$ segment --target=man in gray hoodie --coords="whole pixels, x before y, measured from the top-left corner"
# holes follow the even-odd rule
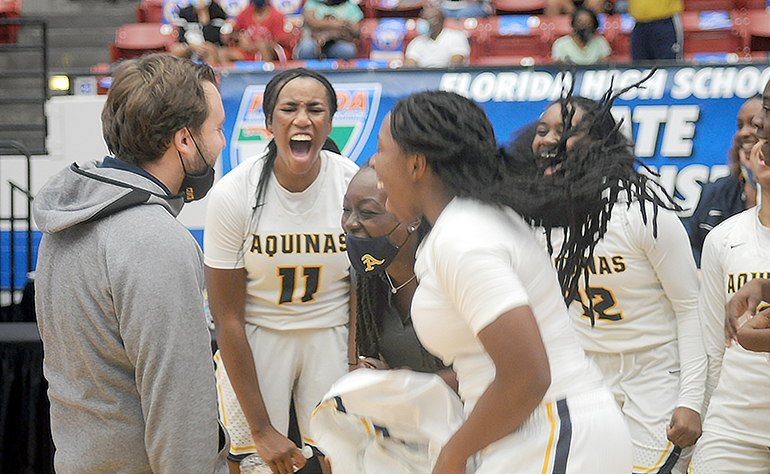
[[[35,197],[34,220],[44,234],[40,245],[36,273],[36,309],[45,352],[44,371],[49,384],[52,435],[56,449],[54,463],[57,474],[81,473],[226,473],[227,436],[218,423],[214,371],[202,295],[204,280],[201,250],[191,234],[176,218],[184,202],[201,198],[213,182],[213,165],[226,142],[222,133],[224,111],[212,68],[163,53],[123,63],[116,71],[102,115],[103,134],[112,157],[80,166],[74,164],[54,176]]]

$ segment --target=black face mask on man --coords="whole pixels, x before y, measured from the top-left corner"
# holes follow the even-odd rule
[[[400,223],[387,234],[377,237],[362,238],[347,234],[346,239],[346,246],[350,262],[353,268],[361,275],[370,276],[382,274],[393,261],[401,248],[391,241],[390,236],[401,224]]]
[[[180,188],[180,194],[182,194],[185,202],[190,202],[202,199],[212,187],[215,179],[215,172],[213,166],[208,163],[205,158],[193,137],[192,133],[188,131],[197,151],[197,154],[206,166],[206,170],[202,173],[197,175],[192,175],[187,172],[180,153],[178,152],[185,175]]]

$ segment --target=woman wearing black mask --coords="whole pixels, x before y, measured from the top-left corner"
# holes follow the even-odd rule
[[[571,24],[573,32],[556,40],[553,45],[551,55],[554,62],[560,62],[584,65],[593,64],[606,60],[612,52],[610,45],[602,35],[596,33],[599,27],[598,17],[592,10],[581,7],[576,7],[571,16]]]
[[[414,271],[415,253],[420,242],[429,230],[429,224],[425,221],[416,220],[407,224],[400,223],[394,215],[385,210],[387,196],[383,189],[378,189],[376,175],[371,167],[364,165],[351,181],[343,202],[342,226],[346,233],[347,250],[352,267],[352,285],[356,303],[356,347],[359,358],[358,366],[375,369],[406,368],[421,372],[430,372],[439,374],[451,388],[456,389],[456,379],[453,371],[424,349],[418,340],[411,322],[411,303],[417,283]]]

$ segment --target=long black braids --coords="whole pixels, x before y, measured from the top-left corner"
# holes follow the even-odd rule
[[[388,300],[391,290],[383,275],[367,276],[357,274],[355,283],[356,301],[356,347],[358,355],[366,357],[382,358],[379,344],[383,315],[390,305]],[[430,372],[435,372],[445,367],[441,360],[428,352],[421,344],[420,349],[424,369]],[[430,230],[430,225],[424,217],[416,232],[420,242]]]
[[[523,146],[513,147],[521,153],[512,154],[498,148],[492,128],[483,110],[471,100],[450,92],[430,91],[415,94],[398,102],[391,113],[391,132],[395,141],[405,152],[424,154],[431,169],[442,181],[450,192],[459,197],[471,197],[490,204],[507,206],[515,210],[533,225],[542,226],[547,233],[550,248],[550,231],[554,228],[564,228],[564,243],[556,259],[560,285],[567,304],[579,299],[578,284],[581,275],[587,277],[594,247],[606,230],[612,208],[622,191],[627,194],[629,206],[632,199],[655,203],[655,216],[659,206],[674,210],[679,208],[647,174],[640,173],[634,165],[646,166],[634,156],[631,142],[623,136],[609,111],[615,98],[633,87],[639,87],[646,79],[613,95],[610,89],[599,102],[573,95],[571,90],[557,102],[562,104],[563,132],[548,163],[538,163],[529,143],[529,151]],[[573,127],[575,107],[584,109],[583,118]],[[545,169],[559,164],[558,172],[546,175]],[[529,128],[521,135],[532,137],[534,129]],[[571,137],[575,142],[567,153],[567,142]]]

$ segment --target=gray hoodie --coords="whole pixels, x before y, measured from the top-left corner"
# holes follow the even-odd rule
[[[44,234],[40,244],[35,278],[37,319],[45,351],[44,372],[48,381],[51,406],[51,426],[55,448],[56,473],[226,473],[226,436],[218,424],[216,389],[209,334],[204,315],[202,291],[204,283],[202,257],[198,244],[176,217],[183,205],[182,197],[167,197],[160,186],[139,174],[119,169],[97,167],[99,163],[90,163],[79,169],[75,164],[52,177],[35,198],[33,215],[37,226]]]

